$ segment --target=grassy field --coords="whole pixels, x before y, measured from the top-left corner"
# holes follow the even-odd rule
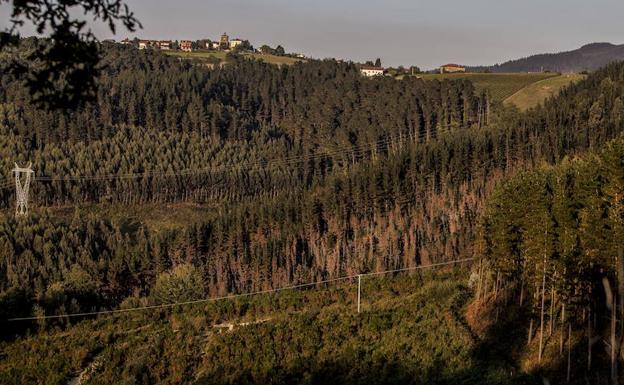
[[[167,55],[180,57],[190,59],[202,59],[215,58],[221,60],[226,60],[226,52],[220,51],[198,51],[188,52],[182,51],[172,50],[170,51],[162,51]]]
[[[576,74],[566,74],[542,80],[529,85],[523,88],[504,100],[504,104],[512,104],[523,110],[535,107],[550,97],[557,94],[561,89],[570,84],[584,79],[586,75]]]
[[[101,218],[106,218],[121,225],[122,229],[134,230],[141,224],[147,227],[151,232],[157,232],[184,228],[193,223],[203,222],[215,215],[219,209],[219,204],[205,205],[187,203],[161,204],[151,203],[153,204],[134,205],[100,204],[82,205],[78,207],[67,207],[31,208],[32,212],[42,216],[45,210],[55,223],[69,223],[78,211],[82,215],[94,215]],[[0,220],[5,220],[14,215],[14,211],[10,209],[0,210]]]
[[[558,75],[553,73],[507,73],[501,74],[471,73],[460,73],[456,74],[425,74],[421,75],[424,80],[464,79],[471,80],[479,92],[488,88],[492,97],[496,101],[503,101],[520,90],[534,83],[551,78],[558,77]]]
[[[189,59],[200,59],[198,60],[213,58],[225,61],[227,53],[222,51],[195,51],[191,52],[177,51],[164,51],[167,55],[176,56]],[[271,64],[282,65],[291,65],[304,60],[296,58],[266,54],[254,53],[243,53],[244,56],[252,59],[266,62]]]

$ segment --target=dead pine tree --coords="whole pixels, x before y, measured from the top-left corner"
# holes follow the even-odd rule
[[[603,277],[602,280],[603,286],[605,293],[607,309],[611,310],[610,329],[610,336],[608,345],[609,347],[611,381],[613,385],[617,385],[618,381],[617,370],[617,339],[616,335],[617,321],[617,307],[616,302],[617,302],[615,294],[611,288],[610,282],[607,277]]]
[[[480,305],[481,297],[482,286],[483,276],[483,260],[481,259],[479,264],[478,273],[477,293],[477,303],[478,307]]]

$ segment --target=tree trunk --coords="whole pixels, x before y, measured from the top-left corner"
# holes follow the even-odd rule
[[[482,287],[483,264],[483,262],[481,259],[479,267],[477,291],[477,304],[480,304]]]
[[[521,275],[521,286],[519,303],[522,308],[524,297],[524,289],[525,285],[524,272],[526,268],[526,258],[523,262],[523,269]]]
[[[552,336],[553,329],[554,315],[554,310],[555,294],[554,283],[551,287],[551,297],[550,310],[549,329],[549,336]]]
[[[541,363],[542,357],[543,344],[544,326],[544,318],[545,296],[546,273],[546,264],[544,258],[544,268],[542,284],[542,295],[540,315],[540,338],[539,345],[538,362]]]
[[[617,312],[616,302],[617,302],[616,298],[614,295],[612,304],[611,315],[611,336],[610,340],[611,346],[611,380],[613,385],[618,385],[617,353],[616,344]]]
[[[624,321],[624,262],[623,250],[621,245],[618,250],[618,256],[616,260],[617,281],[618,293],[617,297],[619,298],[618,303],[618,307],[620,315],[620,319]],[[624,343],[624,322],[622,322],[621,326],[619,339],[616,335],[616,337],[619,341],[617,345],[617,355],[621,354],[621,348]]]
[[[588,331],[587,329],[588,347],[587,371],[589,372],[591,368],[592,353],[591,328],[591,306],[589,306],[587,314],[588,314],[587,321],[587,325]]]
[[[499,280],[500,276],[500,272],[497,272],[496,278],[494,286],[494,301],[496,301],[498,297]]]
[[[572,344],[571,337],[571,323],[569,323],[568,326],[568,355],[567,370],[567,374],[566,379],[567,383],[570,383],[571,371],[571,342]]]
[[[565,303],[563,303],[562,306],[561,326],[560,341],[560,355],[561,357],[563,353],[564,337],[565,329],[564,331],[565,319]]]

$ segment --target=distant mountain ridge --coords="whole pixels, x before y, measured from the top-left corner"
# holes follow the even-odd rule
[[[472,70],[481,72],[487,70],[494,72],[530,72],[549,71],[567,73],[571,72],[592,71],[604,66],[612,62],[624,60],[624,44],[618,45],[607,43],[592,43],[575,50],[556,53],[539,54],[490,66],[476,67],[469,68]]]

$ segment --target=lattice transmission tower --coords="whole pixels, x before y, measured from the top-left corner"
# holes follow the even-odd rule
[[[15,162],[15,168],[12,170],[15,176],[16,194],[16,211],[15,213],[16,217],[26,216],[28,213],[28,205],[29,189],[32,176],[34,172],[31,167],[33,166],[30,162],[26,168],[19,167]]]

